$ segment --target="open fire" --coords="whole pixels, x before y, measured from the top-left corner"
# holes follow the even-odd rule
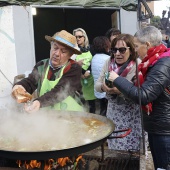
[[[2,134],[0,138],[0,156],[10,159],[14,159],[14,166],[27,169],[55,170],[82,170],[83,165],[88,168],[94,161],[91,164],[91,161],[87,162],[82,156],[72,157],[72,155],[78,155],[93,149],[101,145],[106,139],[114,130],[114,126],[113,122],[106,118],[102,116],[88,113],[61,112],[56,113],[52,111],[46,112],[41,111],[36,114],[29,114],[13,112],[14,113],[8,112],[1,112],[0,127],[0,134]]]
[[[33,160],[25,161],[21,160],[17,160],[17,163],[20,168],[30,169],[39,168],[46,170],[50,170],[54,169],[58,170],[62,168],[63,167],[69,167],[70,170],[78,170],[78,167],[77,166],[79,161],[82,160],[82,162],[84,162],[82,156],[83,155],[80,155],[76,157],[72,157],[68,158],[70,157],[59,158],[55,160],[53,159],[49,159],[45,161],[41,162],[43,161]]]

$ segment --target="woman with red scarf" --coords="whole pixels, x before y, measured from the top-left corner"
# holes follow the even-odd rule
[[[108,100],[108,103],[106,116],[114,122],[115,126],[115,130],[120,130],[130,128],[132,129],[131,133],[124,138],[120,138],[108,139],[108,145],[109,149],[120,150],[139,150],[140,146],[140,138],[142,133],[141,123],[141,119],[139,111],[139,106],[130,100],[121,93],[116,87],[112,86],[112,83],[108,82],[107,77],[107,73],[113,70],[119,75],[127,79],[128,81],[133,82],[134,77],[136,73],[136,56],[135,47],[133,41],[133,36],[128,34],[119,34],[112,42],[111,57],[106,61],[98,79],[96,83],[95,82],[95,87],[96,91],[100,92],[104,91]]]
[[[120,92],[132,100],[137,103],[139,102],[139,92],[140,94],[140,99],[142,106],[143,114],[144,128],[148,133],[148,138],[151,151],[153,158],[155,169],[162,168],[167,169],[170,165],[170,63],[169,50],[161,43],[162,39],[162,34],[158,29],[153,26],[149,26],[139,30],[135,35],[134,39],[136,50],[138,54],[142,61],[138,66],[138,74],[139,82],[136,86],[117,74],[116,72],[112,71],[110,73],[109,80],[113,82],[114,86],[118,88]]]

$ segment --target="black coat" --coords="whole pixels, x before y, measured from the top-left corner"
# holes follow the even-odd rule
[[[138,93],[140,90],[140,95],[141,105],[145,105],[151,102],[152,104],[152,111],[149,116],[145,113],[143,113],[144,127],[145,130],[150,133],[159,134],[170,135],[170,57],[166,57],[168,58],[163,58],[157,61],[157,63],[149,68],[146,79],[142,85],[139,89],[127,80],[122,77],[118,77],[114,82],[114,84],[124,95],[132,100],[137,103],[139,103],[139,97]]]

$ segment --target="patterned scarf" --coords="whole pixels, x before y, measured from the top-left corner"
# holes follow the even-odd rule
[[[164,57],[166,56],[161,56],[165,51],[166,53],[166,49],[167,49],[162,43],[161,45],[154,47],[151,48],[147,51],[147,55],[146,56],[138,66],[138,74],[140,85],[141,86],[145,80],[145,78],[146,78],[149,66],[153,66],[159,59]],[[148,113],[148,115],[149,115],[151,111],[152,113],[152,103],[150,103],[144,106],[142,106],[142,109]],[[136,86],[138,85],[136,82]]]
[[[123,65],[119,66],[117,65],[114,58],[112,59],[111,60],[109,66],[109,72],[113,70],[114,71],[119,75],[123,77],[126,77],[127,75],[130,71],[133,66],[134,66],[135,62],[136,61],[133,61],[127,60]]]

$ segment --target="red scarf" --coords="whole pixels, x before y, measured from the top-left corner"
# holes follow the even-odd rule
[[[128,74],[135,63],[133,60],[131,61],[130,61],[126,67],[120,75],[120,76],[124,77],[128,76],[126,75]],[[112,59],[109,66],[109,72],[113,70],[114,71],[117,73],[118,73],[121,67],[122,66],[119,66],[116,64],[114,59]]]
[[[167,49],[162,43],[161,45],[154,47],[150,48],[147,52],[147,55],[138,66],[138,74],[140,85],[141,86],[145,80],[145,78],[146,78],[149,66],[153,66],[159,59],[164,57],[166,56],[161,56],[165,51],[166,53],[166,49]],[[152,110],[152,103],[150,103],[144,106],[142,106],[142,109],[146,111],[148,114],[149,115]]]

